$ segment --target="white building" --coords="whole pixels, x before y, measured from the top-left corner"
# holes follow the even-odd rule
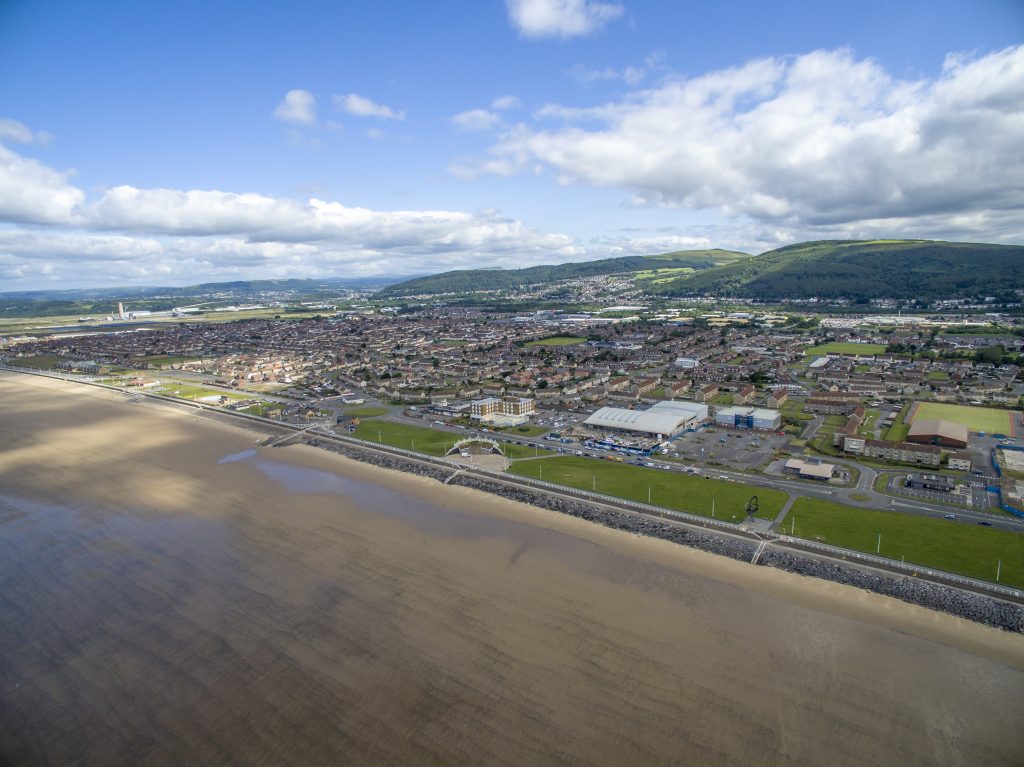
[[[777,430],[781,425],[781,413],[777,410],[739,406],[734,406],[723,409],[717,413],[715,419],[716,425],[735,428],[748,428],[764,430]]]
[[[610,407],[602,407],[584,421],[584,425],[603,430],[644,434],[661,439],[675,435],[688,428],[692,428],[708,418],[708,408],[706,404],[684,401],[662,401],[644,411]]]
[[[471,418],[500,426],[514,426],[523,424],[536,412],[534,399],[515,397],[489,397],[470,402],[470,410]]]

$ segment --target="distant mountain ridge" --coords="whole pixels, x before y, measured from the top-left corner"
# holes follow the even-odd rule
[[[834,240],[798,243],[764,253],[749,259],[669,281],[653,287],[653,292],[674,296],[710,295],[778,300],[817,297],[868,300],[874,298],[919,299],[965,298],[980,295],[994,295],[1002,291],[1024,288],[1024,246],[918,240]]]
[[[288,291],[304,294],[343,289],[359,289],[376,287],[395,282],[402,278],[377,277],[373,278],[346,278],[247,280],[205,283],[181,287],[141,286],[0,292],[0,299],[27,301],[71,301],[109,299],[129,299],[178,296],[185,297],[216,292],[230,293],[238,295]]]
[[[698,270],[711,269],[722,264],[750,258],[750,254],[718,249],[680,251],[656,255],[623,257],[590,261],[537,266],[511,270],[493,269],[480,269],[451,271],[404,281],[384,288],[379,295],[388,296],[473,292],[471,291],[511,289],[556,282],[569,279],[660,269],[687,268]]]
[[[832,240],[797,243],[754,256],[727,250],[684,251],[652,256],[636,256],[509,270],[478,269],[446,272],[392,284],[378,294],[383,297],[439,294],[520,288],[582,277],[688,267],[694,271],[676,274],[669,271],[657,280],[637,281],[649,294],[671,296],[715,296],[775,300],[817,298],[842,298],[865,301],[875,298],[916,299],[967,298],[1024,289],[1024,246],[920,240]]]

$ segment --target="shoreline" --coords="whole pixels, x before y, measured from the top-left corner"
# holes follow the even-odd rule
[[[937,584],[907,577],[868,574],[859,570],[800,558],[781,552],[766,551],[756,565],[750,563],[754,545],[708,531],[691,531],[651,518],[609,508],[597,509],[594,505],[460,475],[450,484],[441,484],[452,472],[390,454],[335,444],[318,444],[314,441],[289,444],[280,456],[302,455],[305,461],[320,465],[324,456],[337,460],[347,475],[369,470],[380,484],[417,496],[424,493],[446,506],[445,497],[461,498],[477,513],[485,513],[496,502],[519,516],[528,510],[531,523],[562,530],[561,521],[573,523],[574,535],[591,538],[586,531],[599,534],[603,541],[625,534],[638,543],[662,546],[672,559],[697,556],[702,562],[701,570],[689,570],[715,579],[724,568],[733,571],[727,581],[783,597],[786,587],[814,585],[822,587],[814,600],[817,607],[845,616],[849,601],[863,605],[865,597],[889,619],[900,609],[909,609],[914,617],[947,618],[1013,638],[1024,634],[1024,608]],[[267,436],[260,423],[225,416],[216,411],[183,408],[173,401],[145,398],[148,407],[171,418],[198,418],[205,423],[258,440]],[[124,403],[119,391],[101,387],[87,387],[80,396],[97,396],[119,404]],[[1024,670],[1024,655],[1017,657],[1024,644],[997,652],[1001,660]],[[923,594],[890,593],[885,587],[900,583],[921,584]],[[995,607],[1001,617],[991,622],[970,617],[970,609],[986,610]],[[968,602],[952,609],[936,608],[933,599],[964,597]],[[53,388],[75,383],[44,376],[32,376],[32,381],[48,381]],[[874,582],[877,588],[865,587],[845,580],[850,577]],[[905,631],[913,621],[896,621],[892,626]]]
[[[1024,688],[1024,642],[1022,636],[841,584],[740,561],[490,493],[355,460],[311,445],[259,448],[264,433],[189,409],[40,378],[14,380],[0,376],[0,645],[0,755],[13,763],[85,762],[121,765],[149,762],[330,764],[342,756],[353,763],[788,764],[1015,764],[1024,745],[1014,716]]]

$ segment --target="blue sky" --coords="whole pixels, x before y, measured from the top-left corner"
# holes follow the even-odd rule
[[[517,266],[700,247],[727,247],[756,252],[803,239],[841,237],[924,237],[1024,243],[1024,6],[1014,0],[963,2],[670,2],[567,0],[337,3],[61,2],[8,0],[0,4],[0,290],[123,284],[176,284],[240,278],[405,274],[478,266]]]

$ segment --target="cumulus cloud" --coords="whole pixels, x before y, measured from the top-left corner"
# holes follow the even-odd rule
[[[286,122],[302,125],[313,125],[316,121],[316,97],[307,90],[299,89],[294,89],[289,91],[275,109],[274,114],[276,118]]]
[[[0,221],[27,223],[68,224],[73,222],[77,207],[84,201],[84,194],[69,182],[69,173],[55,170],[33,159],[24,157],[0,144]]]
[[[494,99],[491,104],[491,109],[498,111],[505,111],[517,109],[520,107],[521,103],[518,97],[510,95],[506,95]]]
[[[0,118],[0,142],[10,142],[24,144],[46,145],[51,140],[51,135],[44,131],[34,131],[19,121],[9,118]]]
[[[0,280],[22,288],[62,283],[68,285],[182,282],[253,277],[406,274],[428,270],[486,265],[546,263],[579,258],[585,252],[569,235],[537,231],[496,211],[404,210],[377,211],[313,197],[306,200],[212,190],[144,189],[126,185],[110,188],[91,201],[68,181],[68,176],[0,145],[0,225],[0,267]]]
[[[376,103],[369,99],[354,93],[343,96],[334,95],[334,101],[336,108],[354,116],[363,117],[373,117],[382,119],[405,120],[405,111],[396,110],[384,105]]]
[[[451,123],[461,130],[480,132],[491,130],[503,124],[503,120],[499,114],[490,110],[477,108],[459,113],[451,118]]]
[[[507,11],[514,27],[525,37],[534,38],[555,37],[566,38],[590,35],[623,14],[625,8],[619,3],[598,2],[594,0],[506,0]]]
[[[449,120],[453,125],[461,130],[475,132],[483,132],[505,127],[506,123],[504,117],[499,113],[519,109],[521,100],[514,96],[507,95],[496,98],[492,101],[489,109],[479,108],[468,110],[455,115]]]
[[[937,78],[906,81],[893,78],[875,60],[855,58],[849,50],[819,51],[792,57],[762,59],[690,79],[674,79],[614,102],[578,109],[549,105],[536,112],[535,119],[557,119],[565,123],[555,128],[520,126],[505,133],[484,159],[452,168],[460,175],[482,172],[503,174],[532,169],[538,164],[553,171],[560,183],[629,189],[634,204],[716,209],[724,214],[799,230],[822,228],[872,229],[890,221],[892,235],[914,228],[910,222],[932,216],[959,217],[961,231],[1000,238],[1007,230],[986,233],[985,226],[1005,221],[1004,211],[1019,217],[1024,204],[1024,50],[1022,45],[980,57],[949,56]]]

